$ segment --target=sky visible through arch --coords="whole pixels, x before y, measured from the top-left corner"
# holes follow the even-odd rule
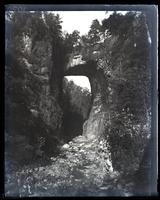
[[[68,81],[73,81],[75,84],[84,88],[86,88],[90,91],[88,92],[91,92],[91,87],[90,86],[89,79],[85,76],[64,76],[66,77]]]

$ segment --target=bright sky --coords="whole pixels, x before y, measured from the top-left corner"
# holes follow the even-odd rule
[[[101,22],[103,19],[108,17],[110,12],[106,14],[106,12],[104,11],[57,11],[59,12],[54,12],[55,14],[59,14],[63,22],[62,25],[62,29],[63,31],[67,31],[69,33],[74,32],[72,31],[77,30],[79,31],[81,35],[89,33],[88,32],[92,22],[94,19],[98,19]]]
[[[67,76],[66,79],[67,77],[68,81],[71,81],[72,80],[75,84],[80,86],[84,88],[87,88],[91,93],[91,87],[90,86],[89,79],[87,77],[83,76]]]

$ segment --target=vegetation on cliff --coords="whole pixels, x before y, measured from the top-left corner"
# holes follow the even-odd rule
[[[128,195],[136,192],[134,174],[137,178],[142,165],[147,170],[151,169],[149,157],[147,150],[149,142],[151,129],[150,125],[151,111],[150,103],[151,75],[149,63],[150,49],[146,19],[144,13],[129,12],[125,15],[114,13],[100,23],[98,20],[94,20],[87,35],[80,37],[79,32],[75,31],[71,34],[62,32],[60,16],[47,12],[8,12],[6,16],[6,43],[5,90],[5,171],[6,196],[39,196],[92,195]],[[67,69],[71,73],[80,69],[88,74],[91,85],[91,94],[73,83],[63,79]],[[70,70],[68,65],[70,58],[79,53],[86,64]],[[139,192],[149,194],[149,178],[144,177],[140,179],[148,185]],[[96,132],[94,139],[90,137]]]

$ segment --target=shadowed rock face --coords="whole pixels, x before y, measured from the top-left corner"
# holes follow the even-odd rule
[[[102,71],[97,69],[97,65],[94,61],[90,61],[86,63],[73,66],[73,64],[71,67],[66,70],[65,75],[69,76],[70,75],[83,75],[88,77],[91,85],[92,99],[92,105],[88,120],[86,120],[83,126],[83,135],[90,139],[98,138],[98,137],[102,136],[105,130],[105,122],[107,118],[107,99],[107,81],[104,77],[104,75]]]

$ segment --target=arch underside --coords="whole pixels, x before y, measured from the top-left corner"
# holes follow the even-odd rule
[[[80,64],[73,66],[68,67],[68,69],[64,72],[64,76],[87,76],[89,78],[93,76],[93,75],[96,71],[96,63],[92,61],[88,62],[84,64]]]

